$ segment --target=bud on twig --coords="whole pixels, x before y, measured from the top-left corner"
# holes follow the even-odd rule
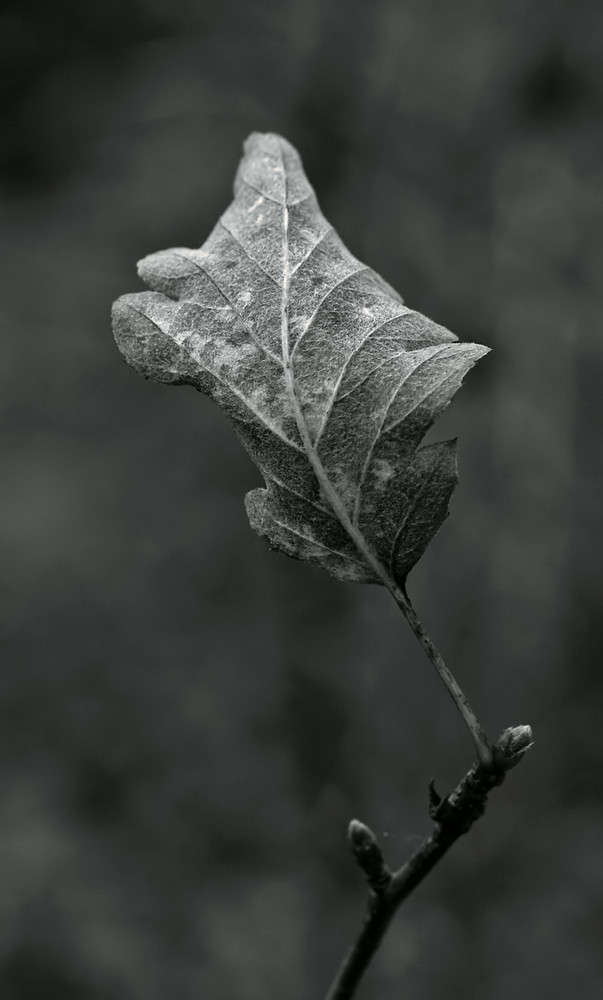
[[[387,888],[392,878],[392,874],[385,861],[383,853],[375,835],[371,829],[360,821],[354,819],[350,823],[348,829],[348,838],[352,851],[359,866],[364,873],[368,883],[375,893],[380,894]]]
[[[527,750],[533,745],[533,736],[531,727],[527,724],[506,728],[500,736],[494,748],[495,763],[502,769],[508,770],[516,766],[522,759]]]

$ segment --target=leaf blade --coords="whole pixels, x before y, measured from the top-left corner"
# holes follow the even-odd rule
[[[455,335],[408,308],[384,280],[350,253],[322,214],[294,147],[277,135],[251,135],[235,179],[235,197],[200,250],[175,249],[148,256],[139,263],[139,274],[153,291],[122,297],[114,306],[114,327],[117,343],[129,363],[147,377],[174,384],[188,383],[211,396],[224,408],[265,480],[265,487],[251,492],[245,501],[252,526],[277,549],[322,566],[338,578],[400,587],[445,518],[456,479],[455,443],[419,447],[423,436],[459,387],[465,374],[488,349],[480,345],[459,344]]]

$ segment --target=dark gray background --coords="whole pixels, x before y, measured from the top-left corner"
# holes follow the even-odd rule
[[[492,736],[509,724],[532,722],[537,742],[529,758],[494,797],[487,816],[441,865],[399,915],[361,996],[378,1000],[500,1000],[514,994],[549,1000],[600,998],[603,979],[603,821],[601,441],[603,199],[601,143],[603,6],[592,2],[335,0],[39,2],[19,0],[0,19],[2,82],[2,407],[0,748],[0,997],[7,1000],[320,1000],[361,915],[364,890],[344,844],[347,821],[358,815],[383,836],[391,863],[400,863],[427,831],[426,790],[432,775],[443,792],[463,774],[473,755],[464,727],[390,598],[382,589],[339,584],[318,570],[272,553],[247,525],[242,498],[260,479],[219,410],[193,391],[145,383],[123,364],[110,337],[109,310],[115,296],[138,289],[135,260],[165,246],[199,246],[228,202],[242,141],[251,130],[278,130],[298,146],[324,210],[352,251],[398,287],[408,303],[468,339],[492,346],[436,429],[438,439],[459,433],[461,481],[450,518],[409,582],[414,602]]]

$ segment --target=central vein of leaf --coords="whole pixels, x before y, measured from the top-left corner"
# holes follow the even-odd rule
[[[313,445],[300,402],[296,394],[289,339],[289,306],[291,270],[289,256],[289,212],[287,203],[286,172],[283,164],[284,192],[282,231],[282,288],[281,311],[281,346],[286,388],[305,451],[323,492],[329,501],[335,514],[365,561],[373,570],[383,584],[393,595],[396,600],[404,600],[403,594],[397,584],[369,546],[362,533],[352,521],[341,498],[329,478]]]

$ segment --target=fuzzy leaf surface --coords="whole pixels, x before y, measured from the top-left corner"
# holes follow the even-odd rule
[[[151,291],[122,296],[113,306],[113,324],[117,344],[128,362],[145,377],[172,384],[189,384],[212,397],[227,413],[266,483],[245,497],[251,525],[277,550],[318,564],[341,580],[401,585],[444,520],[456,481],[455,441],[419,447],[425,433],[459,387],[466,372],[488,349],[478,344],[459,343],[452,333],[411,309],[376,272],[361,263],[349,252],[322,214],[295,149],[279,135],[251,134],[235,179],[234,198],[200,250],[177,248],[149,255],[138,264],[139,274]]]

